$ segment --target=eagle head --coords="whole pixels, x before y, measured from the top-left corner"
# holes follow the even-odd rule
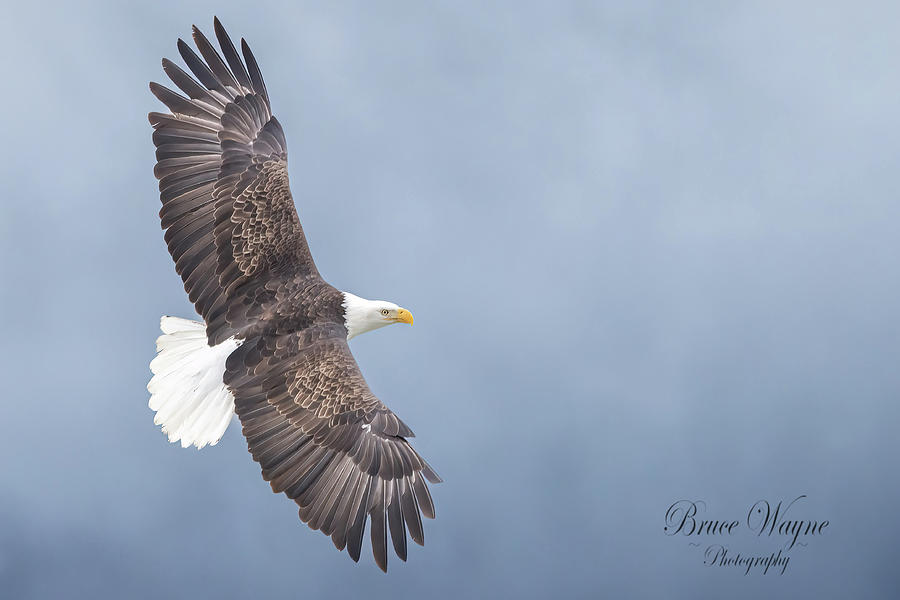
[[[368,300],[343,291],[344,298],[343,303],[345,325],[348,333],[347,339],[351,339],[357,335],[395,323],[404,323],[412,325],[414,320],[410,311],[391,302],[382,300]]]

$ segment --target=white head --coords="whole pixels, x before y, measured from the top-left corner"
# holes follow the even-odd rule
[[[402,323],[413,324],[413,316],[409,311],[391,302],[379,300],[367,300],[343,291],[344,299],[343,303],[345,323],[348,333],[348,340],[360,334],[395,323]]]

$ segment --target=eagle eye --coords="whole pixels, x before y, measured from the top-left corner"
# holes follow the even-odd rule
[[[381,312],[382,315],[387,316],[388,316],[389,312],[388,309],[382,309]]]

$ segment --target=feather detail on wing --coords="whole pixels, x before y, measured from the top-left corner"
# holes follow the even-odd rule
[[[275,492],[283,492],[299,505],[299,517],[311,527],[329,535],[338,549],[346,548],[353,560],[358,561],[367,519],[371,519],[370,532],[374,557],[380,569],[387,570],[387,541],[390,536],[397,557],[407,560],[406,531],[417,544],[425,543],[421,517],[434,518],[434,507],[425,479],[435,484],[441,480],[408,442],[413,432],[370,391],[348,348],[345,331],[324,326],[278,337],[258,337],[247,340],[227,361],[225,379],[235,396],[235,404],[250,451]]]
[[[293,276],[319,278],[292,199],[288,181],[286,144],[283,129],[271,112],[267,90],[255,58],[244,40],[240,41],[243,61],[217,18],[213,26],[225,60],[195,26],[193,35],[200,57],[181,39],[177,48],[193,77],[170,60],[163,59],[163,69],[182,94],[153,82],[149,89],[170,109],[171,114],[149,113],[158,162],[154,171],[159,181],[162,206],[160,217],[167,244],[192,303],[206,322],[209,341],[213,345],[237,333],[248,322],[248,315],[228,308],[234,298],[256,293],[246,287],[263,288],[267,279],[288,272]]]

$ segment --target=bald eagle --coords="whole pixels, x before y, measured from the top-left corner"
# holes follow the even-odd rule
[[[200,57],[180,38],[176,47],[193,77],[167,58],[162,61],[163,70],[183,94],[150,82],[151,91],[171,112],[150,112],[162,209],[159,214],[167,245],[190,300],[204,322],[163,316],[148,391],[156,422],[171,441],[199,448],[217,443],[236,412],[250,452],[275,493],[282,492],[298,504],[300,520],[331,537],[335,546],[358,561],[368,519],[375,563],[386,572],[388,530],[397,557],[407,560],[406,531],[421,546],[424,542],[422,516],[434,519],[434,506],[426,481],[437,483],[442,480],[408,442],[413,431],[370,391],[349,349],[349,338],[394,323],[413,324],[411,312],[391,302],[365,299],[333,287],[320,276],[309,250],[289,188],[285,134],[274,114],[257,61],[242,38],[240,56],[218,19],[213,20],[221,55],[196,26],[192,32]]]

